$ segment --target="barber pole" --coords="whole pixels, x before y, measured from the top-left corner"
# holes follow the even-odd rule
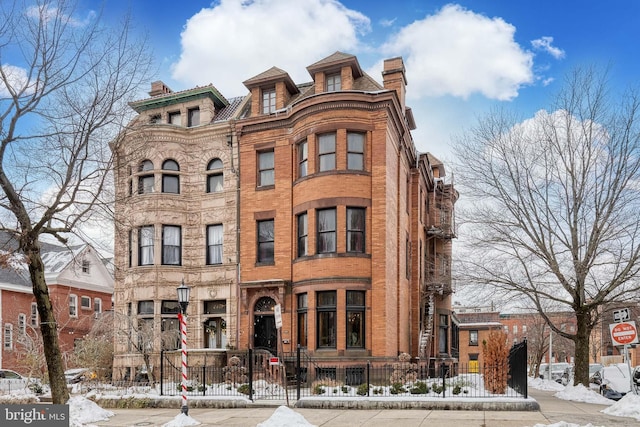
[[[182,412],[186,415],[188,415],[187,396],[187,358],[186,335],[186,316],[180,312],[178,315],[180,324],[181,340],[182,371],[181,390],[182,388]]]

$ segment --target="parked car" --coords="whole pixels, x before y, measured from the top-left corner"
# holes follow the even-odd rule
[[[89,369],[85,368],[77,368],[73,369],[65,370],[64,374],[66,379],[67,384],[75,384],[87,380],[95,379],[96,377],[95,373]]]
[[[22,390],[24,390],[28,388],[37,393],[43,388],[40,381],[34,378],[27,378],[12,370],[4,369],[0,369],[0,390],[7,392]]]
[[[543,379],[549,379],[561,383],[563,375],[566,369],[572,366],[568,363],[563,362],[551,363],[551,372],[549,372],[549,365],[547,364],[541,365],[540,370],[540,377]]]
[[[606,397],[612,400],[619,400],[627,393],[631,391],[631,385],[629,368],[627,364],[623,363],[619,363],[603,367],[593,375],[593,381],[598,387],[601,394]]]
[[[571,365],[566,368],[563,374],[560,382],[564,385],[572,384],[574,379],[574,367],[575,366]],[[588,372],[589,381],[593,383],[592,379],[594,374],[602,369],[603,365],[598,363],[589,364],[589,374]]]

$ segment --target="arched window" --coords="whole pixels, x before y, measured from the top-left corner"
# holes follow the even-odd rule
[[[207,167],[207,187],[206,191],[209,193],[215,192],[219,192],[223,191],[223,162],[217,158],[210,161]]]
[[[154,175],[153,173],[154,167],[153,163],[149,160],[145,160],[140,163],[138,168],[138,172],[151,172],[149,173],[143,173],[138,176],[138,194],[146,194],[154,192]]]
[[[262,297],[256,302],[254,312],[257,313],[270,313],[274,311],[275,301],[270,297]]]
[[[174,160],[170,159],[164,161],[162,167],[163,171],[162,176],[162,193],[169,193],[180,194],[180,188],[179,175],[176,173],[168,173],[164,171],[179,171],[179,164]]]

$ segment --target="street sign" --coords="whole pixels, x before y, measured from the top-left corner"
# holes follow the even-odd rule
[[[277,357],[271,357],[270,356],[269,361],[270,366],[275,366],[279,365],[279,358]]]
[[[615,310],[613,313],[614,322],[625,322],[631,319],[629,308],[622,308],[624,309]]]
[[[274,307],[274,311],[275,323],[277,329],[283,328],[282,327],[282,326],[281,305],[277,303]]]
[[[609,325],[611,334],[611,338],[614,345],[624,345],[638,343],[638,335],[635,323],[635,321],[631,321],[627,322],[622,322],[614,324]]]

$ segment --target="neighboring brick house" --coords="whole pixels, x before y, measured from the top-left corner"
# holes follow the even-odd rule
[[[494,311],[462,312],[456,311],[456,316],[460,322],[458,323],[460,345],[459,362],[462,372],[477,373],[484,366],[483,347],[483,342],[487,341],[490,333],[495,330],[502,330],[503,326],[500,322],[500,314]]]
[[[176,329],[176,288],[183,280],[192,290],[187,329],[189,348],[214,350],[258,348],[277,351],[274,305],[279,304],[282,312],[281,349],[289,353],[300,345],[310,355],[325,361],[395,361],[401,351],[438,363],[456,363],[457,331],[451,311],[451,239],[455,237],[454,206],[458,196],[440,161],[429,154],[417,152],[410,131],[416,128],[410,108],[405,107],[405,70],[401,57],[385,61],[382,86],[362,71],[355,56],[338,52],[306,68],[313,81],[296,85],[286,72],[275,67],[243,82],[251,94],[227,100],[212,85],[174,93],[160,82],[154,82],[150,98],[130,104],[140,114],[113,148],[116,159],[116,187],[115,310],[140,322],[148,322],[155,332],[151,346],[156,358],[163,345],[162,333]],[[115,365],[123,370],[141,366],[141,359],[131,345],[117,345]]]
[[[45,276],[58,328],[60,349],[66,362],[73,351],[75,343],[83,338],[90,330],[99,314],[112,308],[113,278],[104,261],[92,246],[86,244],[69,247],[46,243],[42,243],[42,256],[45,266]],[[0,252],[6,256],[6,261],[0,269],[0,323],[2,327],[2,345],[0,355],[0,367],[20,371],[25,371],[24,358],[42,345],[39,333],[39,318],[27,267],[21,254],[16,252],[17,244],[10,234],[3,232],[0,236]]]

